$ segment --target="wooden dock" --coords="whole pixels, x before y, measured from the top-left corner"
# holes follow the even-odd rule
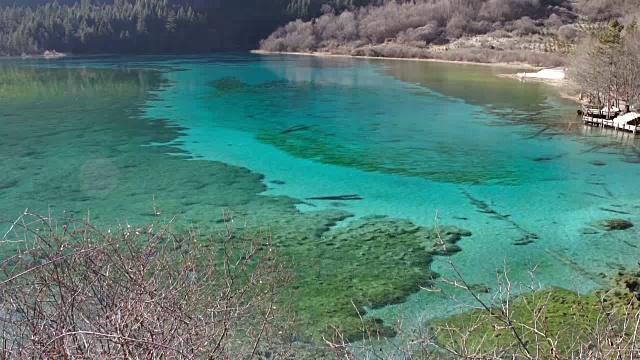
[[[631,112],[621,115],[616,114],[615,116],[606,116],[602,114],[594,114],[591,112],[587,111],[583,113],[582,118],[585,125],[593,126],[597,127],[610,128],[623,131],[628,131],[636,134],[640,127],[640,113]]]

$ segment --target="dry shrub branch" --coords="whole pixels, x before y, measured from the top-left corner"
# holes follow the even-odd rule
[[[241,235],[228,225],[214,235],[204,237],[192,228],[174,234],[171,222],[154,224],[144,227],[120,226],[114,230],[103,231],[88,223],[48,218],[25,212],[17,221],[9,222],[10,228],[3,238],[0,247],[17,244],[19,252],[5,256],[0,264],[0,358],[146,358],[188,358],[230,359],[251,358],[264,353],[287,355],[287,341],[281,342],[288,335],[290,294],[285,290],[292,277],[271,246],[268,237]]]

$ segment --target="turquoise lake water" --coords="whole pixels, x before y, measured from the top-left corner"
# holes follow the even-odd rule
[[[235,223],[267,228],[287,239],[281,246],[295,262],[319,257],[319,279],[350,279],[349,271],[374,271],[377,261],[362,253],[320,247],[321,242],[334,236],[349,237],[359,223],[376,223],[381,215],[426,227],[433,226],[436,212],[440,223],[471,231],[457,243],[463,250],[452,257],[470,282],[493,285],[497,268],[507,267],[513,279],[526,279],[535,266],[535,282],[585,292],[605,284],[604,277],[624,268],[637,268],[640,252],[636,227],[622,231],[604,231],[591,225],[598,220],[620,218],[639,224],[640,194],[633,189],[640,173],[640,149],[632,135],[584,128],[575,117],[576,104],[560,98],[551,86],[497,77],[498,73],[515,71],[478,66],[400,61],[376,61],[234,54],[201,57],[71,58],[56,60],[0,60],[0,169],[0,217],[12,222],[23,210],[82,218],[90,211],[92,221],[104,224],[127,223],[139,224],[153,220],[153,201],[167,218],[179,213],[180,222],[202,226],[218,225],[224,209],[232,210]],[[417,319],[453,312],[451,302],[413,287],[388,300],[384,281],[375,295],[363,289],[360,295],[369,314],[391,322],[399,309]],[[301,296],[318,296],[313,291],[350,291],[320,286],[315,290],[303,278]],[[419,259],[397,266],[411,266],[426,279],[428,269],[418,269]],[[430,266],[435,272],[448,272],[438,258]],[[395,255],[394,238],[385,243]],[[393,269],[391,259],[379,261]],[[390,278],[407,274],[386,272]],[[372,272],[379,280],[385,272]]]

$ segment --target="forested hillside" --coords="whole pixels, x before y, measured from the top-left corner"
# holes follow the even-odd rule
[[[307,20],[320,15],[324,4],[328,2],[335,10],[344,10],[367,4],[368,0],[125,0],[0,0],[0,55],[16,55],[41,53],[46,50],[76,53],[176,53],[230,50],[247,50],[256,48],[260,39],[267,37],[274,29],[290,20],[300,17]]]
[[[75,53],[170,53],[201,52],[223,50],[243,50],[255,48],[260,40],[289,18],[286,0],[241,0],[237,1],[215,0],[118,0],[99,2],[90,0],[50,2],[39,0],[15,1],[19,6],[0,7],[0,55],[16,55],[40,53],[46,49]],[[1,0],[5,6],[11,0]]]
[[[321,5],[322,15],[310,21],[299,19],[279,28],[261,43],[261,49],[268,51],[285,52],[327,52],[335,54],[398,57],[444,58],[450,60],[464,60],[485,62],[506,61],[526,62],[541,65],[561,65],[567,57],[561,55],[570,51],[581,33],[588,33],[612,19],[619,19],[623,25],[631,23],[640,10],[640,0],[423,0],[397,1],[393,0],[378,4],[358,7],[335,3],[336,7],[329,4]]]
[[[171,51],[179,47],[186,51],[197,50],[200,45],[196,42],[184,41],[194,36],[208,36],[204,18],[189,7],[174,8],[168,5],[166,0],[146,0],[133,3],[117,0],[115,4],[106,6],[94,6],[84,1],[82,5],[68,6],[55,3],[41,6],[34,10],[29,8],[17,7],[4,8],[0,15],[0,53],[11,55],[36,53],[46,49],[54,49],[58,51],[83,53],[88,52],[126,52]]]

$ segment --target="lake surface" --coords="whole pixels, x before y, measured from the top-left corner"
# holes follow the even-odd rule
[[[535,266],[535,282],[585,292],[605,284],[605,276],[626,268],[638,267],[638,230],[605,231],[591,225],[602,219],[621,218],[639,224],[640,193],[634,190],[640,171],[639,145],[632,135],[585,128],[575,118],[576,105],[560,98],[551,86],[502,78],[496,75],[514,70],[436,63],[230,54],[201,57],[75,57],[53,60],[0,59],[0,217],[11,222],[24,210],[60,216],[86,217],[103,226],[154,221],[154,202],[165,218],[205,228],[220,226],[225,210],[231,210],[236,226],[268,231],[284,256],[294,262],[301,325],[313,338],[329,324],[359,327],[351,300],[370,316],[391,322],[400,310],[415,321],[455,311],[452,303],[440,295],[417,291],[434,271],[448,273],[431,246],[435,213],[439,224],[458,237],[460,250],[452,258],[470,282],[495,287],[497,269],[507,268],[512,279],[526,280]]]

